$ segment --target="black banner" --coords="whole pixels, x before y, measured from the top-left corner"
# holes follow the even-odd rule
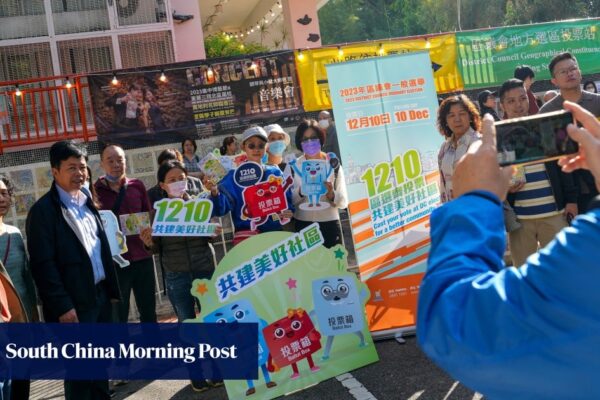
[[[200,61],[191,63],[167,65],[150,69],[118,72],[116,85],[112,83],[113,75],[89,75],[89,81],[94,113],[94,119],[99,140],[103,142],[116,142],[124,144],[152,144],[176,142],[187,136],[200,137],[238,132],[252,124],[263,124],[286,121],[290,116],[304,113],[302,105],[294,61],[294,55],[292,51]]]

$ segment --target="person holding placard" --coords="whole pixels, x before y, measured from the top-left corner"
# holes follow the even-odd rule
[[[117,274],[123,300],[119,305],[118,316],[119,322],[127,322],[129,313],[129,301],[132,290],[140,316],[140,322],[157,322],[156,312],[154,263],[150,254],[145,250],[139,235],[140,228],[148,225],[151,208],[144,183],[137,179],[126,177],[126,161],[124,149],[117,145],[107,145],[101,153],[101,164],[106,174],[96,181],[94,185],[98,196],[98,200],[103,210],[111,210],[121,222],[121,231],[125,234],[128,251],[122,256],[131,263],[128,267],[117,268]]]
[[[251,236],[263,232],[278,231],[282,230],[282,226],[289,222],[293,214],[293,207],[290,188],[293,178],[285,179],[277,166],[266,165],[262,163],[268,140],[267,134],[263,128],[256,126],[244,131],[242,147],[248,159],[234,170],[229,171],[221,181],[218,186],[211,183],[206,187],[212,192],[210,198],[213,203],[215,215],[222,216],[231,212],[235,230],[233,241],[234,245]]]
[[[188,319],[192,319],[196,317],[195,303],[200,311],[200,306],[190,294],[193,279],[210,279],[214,271],[213,250],[208,237],[192,236],[152,236],[152,228],[144,228],[140,236],[147,248],[160,255],[161,261],[165,271],[165,280],[169,299],[180,322]],[[182,163],[174,160],[167,160],[160,165],[157,175],[159,185],[165,194],[163,198],[188,200],[197,196],[200,192],[191,188],[187,185],[188,173]]]
[[[294,205],[296,209],[294,214],[295,224],[295,231],[298,232],[314,222],[318,222],[324,241],[325,247],[329,248],[342,243],[339,219],[339,209],[347,208],[347,193],[343,169],[333,153],[326,154],[321,150],[325,142],[325,132],[315,120],[305,120],[297,127],[295,138],[297,148],[302,149],[304,153],[299,159],[293,160],[290,164],[295,172],[292,191]]]

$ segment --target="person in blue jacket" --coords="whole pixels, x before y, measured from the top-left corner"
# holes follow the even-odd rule
[[[235,245],[251,236],[259,233],[282,230],[282,226],[291,219],[294,210],[290,185],[293,179],[289,182],[285,181],[281,171],[277,166],[263,164],[268,137],[263,128],[255,126],[244,131],[242,137],[242,148],[248,159],[243,165],[248,162],[258,163],[262,171],[262,176],[258,182],[268,182],[271,177],[280,178],[284,187],[288,208],[278,213],[270,215],[257,226],[248,215],[248,205],[244,200],[244,187],[235,182],[236,170],[230,170],[217,186],[209,182],[206,187],[212,192],[210,198],[213,203],[214,215],[223,216],[230,211],[235,229],[233,244]]]
[[[506,197],[511,170],[499,168],[496,155],[493,121],[489,115],[484,119],[483,140],[472,147],[456,168],[455,200],[435,210],[431,216],[431,246],[428,269],[420,288],[417,328],[418,342],[427,355],[454,377],[489,399],[600,399],[598,373],[600,366],[600,292],[597,287],[600,277],[600,198],[596,198],[595,207],[574,219],[572,226],[564,228],[547,246],[529,257],[522,267],[505,268],[502,257],[505,249],[505,238],[501,200]],[[568,134],[581,145],[579,154],[562,159],[560,163],[565,173],[580,168],[590,169],[600,189],[600,123],[588,112],[575,103],[565,102],[565,106],[585,128],[569,125]]]

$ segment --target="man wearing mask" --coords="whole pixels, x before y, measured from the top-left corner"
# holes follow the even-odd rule
[[[145,213],[149,216],[151,208],[145,186],[140,180],[126,177],[126,161],[124,149],[117,145],[108,145],[101,151],[101,164],[106,174],[96,181],[94,185],[102,209],[112,211],[119,220],[139,221],[141,219],[128,216],[140,213]],[[152,323],[157,321],[155,306],[155,283],[154,266],[151,254],[146,249],[138,233],[126,235],[127,252],[122,256],[130,262],[129,266],[117,269],[117,273],[123,301],[119,305],[118,316],[119,322],[124,323],[128,321],[130,296],[133,291],[137,307],[140,313],[140,322]],[[133,226],[133,230],[140,230],[143,226]],[[122,226],[120,230],[124,231],[126,227]]]
[[[577,191],[572,176],[561,171],[555,159],[548,162],[524,166],[525,182],[516,183],[509,190],[507,200],[517,216],[522,227],[509,232],[510,248],[514,266],[518,267],[525,263],[528,256],[536,252],[538,248],[538,242],[541,247],[546,246],[562,228],[567,227],[567,218],[572,218],[577,215]],[[499,91],[501,104],[506,119],[528,116],[529,102],[526,90],[523,82],[517,79],[508,79],[501,87]]]
[[[540,110],[540,114],[563,109],[564,100],[575,102],[598,118],[600,115],[600,94],[583,91],[581,87],[582,77],[576,58],[571,54],[567,52],[556,55],[549,64],[549,69],[552,77],[551,82],[560,89],[560,94],[544,104]],[[579,212],[582,213],[587,211],[589,203],[598,193],[592,174],[587,169],[573,172],[574,180],[578,187],[578,204]]]
[[[50,150],[50,162],[54,181],[49,191],[34,204],[28,214],[26,223],[27,241],[31,270],[42,303],[46,322],[75,323],[112,322],[110,302],[118,302],[120,294],[110,248],[100,216],[91,199],[82,188],[86,177],[87,153],[72,141],[61,141],[53,144]],[[109,399],[108,380],[100,381],[65,381],[65,398],[69,400],[90,399]]]
[[[341,164],[341,157],[340,153],[336,127],[332,117],[329,112],[324,110],[319,113],[318,120],[319,125],[326,133],[325,143],[323,149],[324,153],[333,153],[337,156]]]

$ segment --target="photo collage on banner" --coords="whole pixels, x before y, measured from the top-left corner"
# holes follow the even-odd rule
[[[201,137],[216,134],[235,133],[255,122],[262,124],[278,122],[292,115],[303,113],[293,51],[218,59],[160,66],[152,69],[120,72],[115,76],[118,80],[113,84],[113,74],[92,74],[88,77],[94,113],[94,119],[99,139],[104,142],[130,143],[135,145],[177,142],[184,137]]]
[[[344,163],[349,200],[349,210],[361,280],[367,283],[372,294],[366,308],[370,328],[373,332],[414,326],[416,319],[416,306],[420,282],[425,271],[430,242],[429,233],[429,215],[439,202],[437,154],[442,138],[435,127],[436,111],[438,106],[430,59],[428,52],[416,52],[406,54],[327,65],[341,154]]]
[[[211,280],[195,280],[191,293],[201,302],[202,313],[195,322],[228,323],[258,323],[259,334],[258,365],[258,381],[224,381],[230,399],[270,399],[308,387],[327,379],[377,361],[378,357],[366,322],[364,305],[370,295],[366,285],[358,280],[355,274],[347,271],[346,251],[341,245],[329,250],[323,246],[323,238],[317,224],[312,224],[298,233],[277,232],[265,233],[249,238],[233,248],[218,265]]]

